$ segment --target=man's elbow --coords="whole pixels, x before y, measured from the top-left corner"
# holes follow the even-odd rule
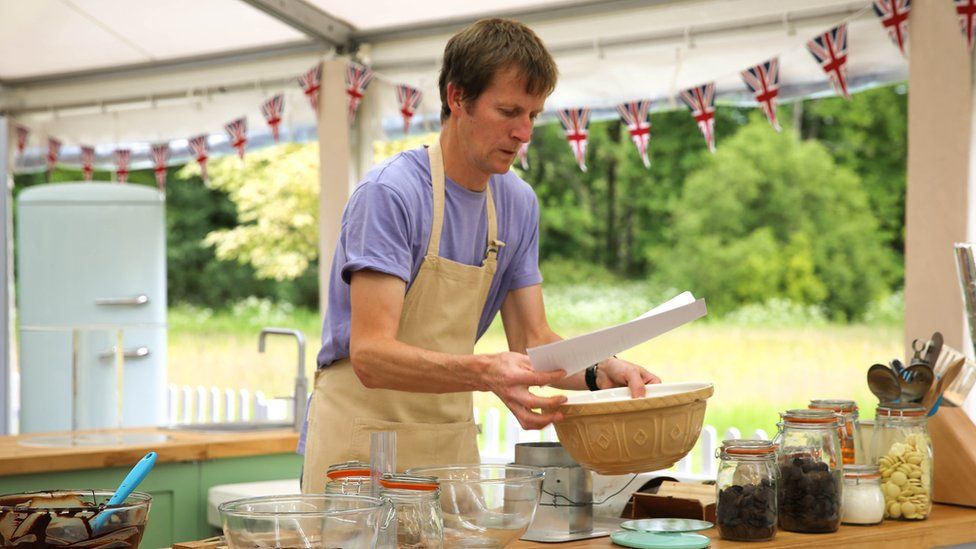
[[[375,368],[370,367],[370,353],[368,344],[350,344],[350,360],[355,374],[364,387],[372,389],[381,388],[381,384],[375,373]]]

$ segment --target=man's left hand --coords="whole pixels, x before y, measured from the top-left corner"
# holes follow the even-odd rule
[[[597,369],[596,384],[601,389],[629,386],[632,398],[640,398],[645,396],[646,391],[645,384],[661,383],[660,378],[639,365],[614,357],[612,357],[600,363]]]

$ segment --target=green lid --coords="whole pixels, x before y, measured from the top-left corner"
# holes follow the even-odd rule
[[[707,548],[710,544],[711,539],[703,535],[690,533],[656,533],[621,530],[611,534],[611,540],[618,545],[640,549],[671,549],[675,548],[686,549],[700,549]]]

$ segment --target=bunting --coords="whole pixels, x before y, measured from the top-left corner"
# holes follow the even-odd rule
[[[83,176],[85,181],[91,181],[93,176],[94,147],[88,146],[81,146],[81,161]]]
[[[374,75],[373,71],[367,67],[351,62],[347,64],[345,75],[346,91],[349,98],[348,116],[350,125],[354,122],[356,113],[359,105],[368,86]]]
[[[586,172],[585,157],[587,147],[589,108],[561,109],[558,114],[568,141],[572,149],[581,171]]]
[[[204,134],[189,139],[188,146],[199,165],[201,170],[201,176],[204,181],[208,180],[207,164],[208,158],[208,136]]]
[[[974,26],[976,26],[976,0],[954,0],[955,7],[962,33],[966,39],[968,47],[972,52],[974,44]]]
[[[410,122],[423,96],[422,92],[418,89],[404,84],[396,85],[395,91],[397,99],[404,122],[404,134],[406,135],[409,131]]]
[[[842,24],[808,41],[807,47],[829,78],[836,91],[844,97],[850,99],[847,87],[847,28],[846,24]]]
[[[62,142],[54,138],[48,138],[48,150],[46,159],[47,163],[47,169],[48,173],[52,172],[57,162],[60,152]]]
[[[264,117],[271,130],[274,143],[279,143],[279,126],[282,120],[282,115],[284,103],[284,94],[278,94],[269,99],[261,105],[261,110]]]
[[[617,110],[628,129],[632,140],[635,145],[645,167],[650,168],[650,162],[648,152],[648,147],[650,135],[650,123],[648,119],[648,112],[651,101],[641,100],[617,105]]]
[[[528,170],[529,166],[527,157],[527,153],[530,143],[531,142],[525,142],[520,145],[518,152],[518,157],[520,161],[521,167],[524,170]]]
[[[322,70],[322,66],[320,62],[299,77],[299,84],[307,97],[314,112],[318,114],[318,103]]]
[[[701,86],[690,88],[681,92],[680,99],[689,109],[705,139],[710,152],[715,152],[714,125],[714,118],[715,114],[714,101],[715,84],[712,82]]]
[[[166,165],[169,155],[169,145],[164,143],[151,146],[150,157],[153,163],[153,170],[158,189],[164,192],[167,175],[167,169]]]
[[[897,45],[903,56],[907,54],[905,49],[908,37],[908,24],[911,0],[873,0],[873,6],[874,12],[881,19],[882,24],[894,43]]]
[[[127,149],[118,149],[115,151],[116,169],[117,179],[119,183],[127,183],[129,173],[129,164],[131,151]]]
[[[768,120],[774,129],[778,132],[782,129],[776,120],[776,104],[779,88],[779,59],[775,57],[740,73],[742,78],[763,110]]]
[[[227,133],[230,139],[232,147],[237,151],[240,158],[243,162],[247,140],[247,119],[243,117],[229,123],[224,126]]]
[[[29,129],[20,125],[16,126],[17,151],[18,155],[23,154],[29,134]]]

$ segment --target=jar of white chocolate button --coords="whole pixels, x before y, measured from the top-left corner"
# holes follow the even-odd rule
[[[928,432],[925,408],[915,404],[889,404],[877,407],[876,422],[872,438],[872,453],[881,473],[881,486],[885,501],[885,519],[922,520],[929,516],[931,509],[933,458],[932,443]]]

